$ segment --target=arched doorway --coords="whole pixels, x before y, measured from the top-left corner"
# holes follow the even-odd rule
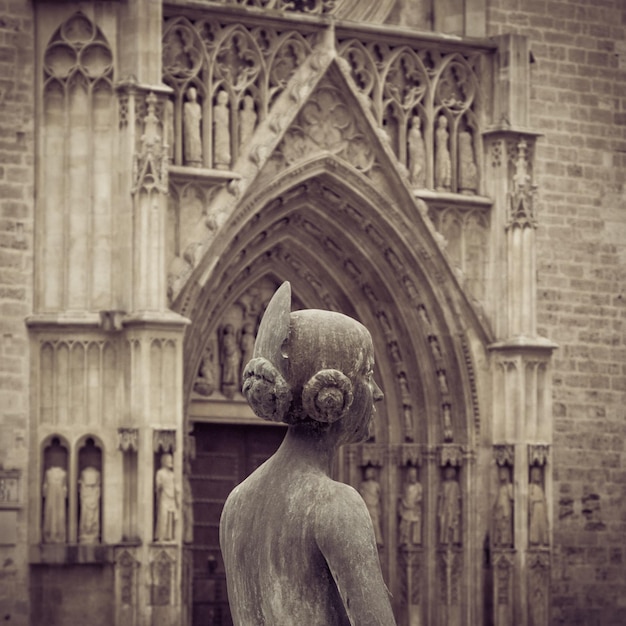
[[[336,477],[365,491],[368,481],[377,483],[381,565],[392,594],[399,624],[420,618],[423,623],[465,623],[465,616],[481,611],[475,593],[479,581],[484,534],[477,512],[486,489],[477,467],[477,444],[480,433],[476,363],[483,361],[488,337],[451,270],[420,207],[404,188],[392,200],[378,191],[367,178],[333,157],[325,156],[279,175],[270,186],[243,199],[193,275],[202,279],[188,282],[177,300],[192,323],[186,338],[186,384],[190,408],[199,385],[211,380],[218,396],[206,399],[211,420],[231,423],[231,436],[246,441],[250,422],[230,376],[224,379],[227,366],[224,342],[236,336],[240,361],[244,352],[240,340],[253,329],[274,288],[287,279],[291,281],[296,307],[336,309],[360,320],[372,331],[377,359],[376,373],[386,395],[369,442],[343,450],[336,465]],[[420,530],[409,540],[401,533],[400,497],[415,475],[421,487]],[[221,410],[232,417],[226,418],[210,413]],[[203,372],[208,357],[213,373]],[[192,422],[202,421],[188,409]]]

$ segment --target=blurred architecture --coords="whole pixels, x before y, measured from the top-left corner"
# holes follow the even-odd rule
[[[284,432],[255,418],[240,394],[240,378],[265,307],[277,285],[289,279],[297,306],[338,310],[360,319],[372,332],[385,400],[368,443],[343,449],[335,476],[368,494],[382,565],[400,626],[528,626],[626,623],[626,332],[626,8],[620,0],[58,0],[0,0],[0,618],[15,625],[226,626],[230,623],[217,530],[222,503],[231,488],[276,449]]]

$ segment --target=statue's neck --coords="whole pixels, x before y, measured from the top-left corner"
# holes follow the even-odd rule
[[[303,427],[290,426],[276,456],[281,462],[304,468],[306,467],[330,475],[332,463],[337,446],[331,438],[328,432],[316,433]]]

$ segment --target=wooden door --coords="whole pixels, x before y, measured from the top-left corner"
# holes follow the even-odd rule
[[[260,426],[196,423],[194,429],[196,444],[196,458],[192,464],[191,487],[194,505],[193,580],[193,626],[232,626],[226,591],[224,568],[219,546],[219,521],[224,502],[231,490],[277,450],[285,434],[285,428],[277,426]]]

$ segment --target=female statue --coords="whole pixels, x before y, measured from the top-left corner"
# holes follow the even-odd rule
[[[366,440],[375,403],[384,397],[372,377],[374,362],[372,341],[367,329],[353,319],[333,311],[307,310],[290,313],[290,283],[283,283],[270,302],[257,333],[254,356],[244,370],[243,392],[258,417],[288,424],[288,431],[278,451],[234,490],[227,499],[220,524],[220,539],[227,579],[228,593],[235,626],[258,624],[281,624],[387,626],[395,624],[387,591],[381,573],[373,527],[365,502],[354,488],[330,479],[332,459],[338,445]]]

